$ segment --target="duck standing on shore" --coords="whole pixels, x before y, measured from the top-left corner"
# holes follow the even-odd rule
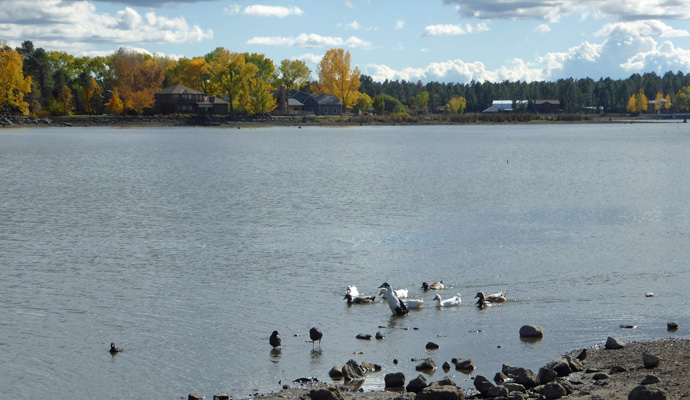
[[[385,281],[379,288],[383,288],[386,293],[387,301],[393,315],[399,316],[407,314],[409,310],[408,306],[396,296],[391,286]]]
[[[273,332],[270,337],[269,340],[270,345],[272,346],[274,350],[278,347],[281,347],[281,338],[278,332],[279,331],[273,331]]]

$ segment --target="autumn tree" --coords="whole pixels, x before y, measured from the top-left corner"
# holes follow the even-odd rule
[[[142,113],[144,108],[152,107],[155,101],[155,92],[159,91],[164,78],[164,69],[165,61],[121,48],[114,55],[111,61],[115,82],[114,87],[116,87],[124,99],[125,108],[131,110],[136,110],[138,114]]]
[[[311,85],[312,92],[316,94],[328,94],[337,96],[343,104],[345,108],[352,108],[357,98],[357,94],[360,84],[359,78],[361,73],[358,68],[350,70],[351,58],[350,53],[340,49],[332,49],[327,51],[317,67],[318,78],[318,82]]]
[[[0,110],[5,113],[9,113],[18,112],[24,115],[28,114],[29,104],[24,99],[25,94],[31,92],[32,81],[30,76],[25,77],[23,73],[23,63],[22,58],[18,52],[8,47],[4,41],[0,45]]]
[[[656,96],[654,105],[654,109],[658,114],[659,110],[663,107],[664,100],[664,97],[662,93],[660,92],[658,92]]]
[[[461,96],[457,96],[450,99],[446,105],[444,105],[444,110],[448,113],[454,114],[458,113],[462,114],[465,111],[467,103],[465,98]]]
[[[688,111],[690,108],[690,86],[686,86],[677,92],[675,98],[675,102],[676,108],[680,111]]]
[[[277,72],[276,87],[283,85],[285,86],[286,90],[298,90],[309,81],[311,74],[310,70],[302,60],[288,60],[286,59],[281,62]]]
[[[640,89],[638,94],[636,98],[636,109],[640,112],[647,111],[648,107],[648,99],[644,93],[644,89]]]
[[[670,94],[667,93],[665,97],[664,108],[667,113],[670,108],[671,106],[671,99]]]
[[[61,114],[66,115],[72,115],[74,108],[73,101],[73,97],[71,89],[67,86],[64,85],[57,98],[57,103],[58,103]]]
[[[269,113],[275,109],[277,105],[277,101],[271,92],[268,84],[264,78],[259,77],[253,80],[250,88],[251,108],[251,113],[255,114],[264,115]]]
[[[112,95],[110,101],[107,106],[109,112],[114,115],[121,115],[124,110],[124,105],[122,101],[118,92],[117,88],[113,88]]]
[[[254,64],[246,63],[244,54],[234,53],[224,49],[217,55],[216,60],[211,63],[211,75],[213,79],[223,91],[227,94],[229,106],[230,115],[235,116],[235,103],[239,100],[241,96],[246,95],[246,91],[248,87],[248,80],[252,78],[256,75],[258,69]]]

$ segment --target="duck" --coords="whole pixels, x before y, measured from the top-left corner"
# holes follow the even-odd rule
[[[353,286],[348,286],[346,290],[346,295],[349,294],[356,297],[360,295],[356,286],[352,285]]]
[[[313,344],[313,348],[315,342],[318,341],[320,347],[320,343],[323,336],[323,335],[319,328],[313,327],[310,330],[310,338]]]
[[[278,347],[281,347],[281,338],[278,332],[279,331],[273,331],[273,332],[270,337],[269,340],[270,345],[272,346],[274,350]]]
[[[347,300],[348,305],[355,304],[369,304],[373,303],[376,297],[377,296],[363,296],[365,295],[354,296],[349,293],[346,293],[344,299],[348,299]]]
[[[110,346],[109,352],[113,355],[117,354],[118,353],[123,351],[123,349],[118,347],[116,347],[114,343],[111,343]]]
[[[400,316],[407,314],[409,310],[408,306],[397,297],[394,292],[391,286],[386,281],[378,288],[383,288],[386,293],[386,299],[393,315]]]
[[[442,280],[441,281],[435,282],[431,284],[426,283],[428,282],[423,282],[422,285],[422,289],[426,291],[427,290],[441,290],[445,288],[445,287]]]
[[[404,299],[400,301],[402,301],[408,309],[419,309],[423,305],[424,301],[423,299]]]
[[[478,298],[477,304],[479,304],[479,302],[500,303],[505,302],[507,299],[507,293],[505,292],[500,292],[487,295],[486,295],[481,291],[476,294],[475,298]]]
[[[461,298],[459,293],[458,293],[454,296],[450,298],[442,300],[440,295],[438,294],[435,295],[434,300],[437,301],[437,307],[448,307],[461,305]]]
[[[393,290],[393,293],[400,299],[407,298],[409,293],[408,289],[399,289],[397,290]],[[387,298],[387,293],[385,290],[381,290],[379,294],[380,295],[382,299],[386,300]]]

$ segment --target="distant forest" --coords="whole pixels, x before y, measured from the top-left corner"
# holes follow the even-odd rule
[[[492,100],[559,100],[562,110],[567,113],[578,113],[586,107],[600,107],[606,113],[625,113],[631,95],[637,93],[642,89],[650,100],[654,100],[657,94],[668,95],[675,101],[675,96],[682,88],[690,86],[690,74],[675,73],[668,71],[662,77],[653,72],[642,74],[633,74],[628,79],[614,80],[610,78],[595,80],[589,78],[581,79],[560,79],[554,82],[514,82],[506,81],[499,83],[473,81],[467,84],[430,82],[424,85],[422,82],[394,81],[375,82],[370,76],[360,75],[361,86],[359,90],[373,98],[378,95],[385,94],[397,99],[403,104],[410,105],[414,97],[425,91],[429,93],[428,109],[432,111],[444,106],[452,97],[461,96],[466,99],[466,112],[480,112],[491,106]]]

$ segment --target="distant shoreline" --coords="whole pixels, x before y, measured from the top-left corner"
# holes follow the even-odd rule
[[[197,116],[174,115],[134,116],[110,116],[106,115],[92,116],[39,117],[35,118],[18,116],[0,116],[0,126],[5,128],[32,126],[55,127],[188,127],[255,128],[289,126],[299,127],[314,126],[332,127],[347,126],[422,126],[445,125],[471,125],[554,124],[571,124],[588,123],[592,124],[673,122],[682,123],[687,121],[689,114],[679,114],[674,117],[667,115],[645,115],[634,117],[623,115],[556,114],[539,115],[532,114],[430,114],[409,116],[399,115],[375,116],[333,116],[327,117],[305,116],[273,116],[248,118],[212,117],[208,118]]]

